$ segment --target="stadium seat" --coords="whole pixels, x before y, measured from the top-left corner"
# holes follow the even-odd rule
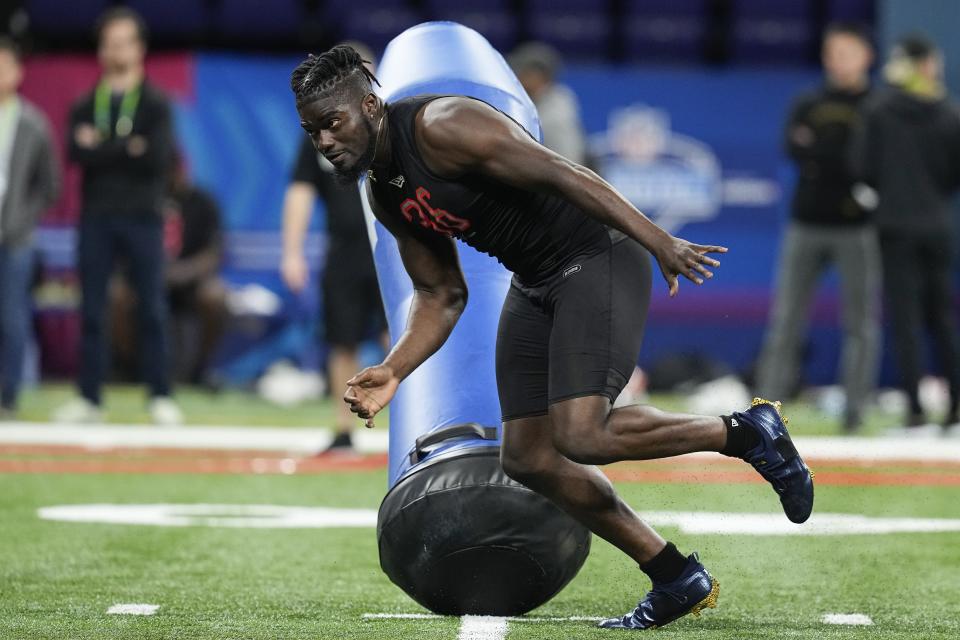
[[[366,0],[361,3],[356,0],[327,0],[325,7],[325,17],[333,24],[340,25],[338,34],[341,39],[358,40],[373,48],[379,54],[389,41],[407,28],[416,24],[424,19],[423,14],[411,8],[405,0]]]
[[[211,24],[212,12],[208,3],[199,1],[187,2],[172,2],[168,0],[127,0],[126,5],[139,12],[147,23],[150,34],[167,39],[179,41],[195,39],[204,35]]]
[[[609,51],[613,30],[610,14],[610,2],[606,0],[529,0],[526,5],[526,18],[530,33],[533,38],[550,44],[557,48],[562,55],[584,59],[605,59]]]
[[[707,27],[706,20],[707,0],[627,0],[625,8],[624,38],[626,55],[630,60],[638,62],[655,61],[688,62],[695,63],[701,61],[703,42]]]
[[[461,0],[453,4],[447,0],[427,0],[426,7],[428,18],[435,20],[449,20],[463,24],[481,33],[494,47],[502,52],[508,51],[517,43],[517,18],[511,9],[511,0]]]
[[[38,34],[59,36],[92,37],[93,31],[97,18],[108,6],[108,0],[75,0],[66,4],[61,0],[26,0],[25,5],[30,21],[30,29]]]
[[[782,63],[806,64],[810,59],[818,37],[814,30],[810,2],[772,2],[768,0],[735,0],[732,39],[732,59],[736,62],[755,64]]]
[[[219,0],[215,24],[218,34],[229,39],[241,38],[257,41],[280,37],[292,37],[299,33],[305,13],[303,0],[271,0],[267,3],[260,0]]]

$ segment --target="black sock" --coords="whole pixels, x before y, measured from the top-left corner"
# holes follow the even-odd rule
[[[730,416],[720,416],[723,421],[726,428],[727,439],[725,446],[718,452],[724,455],[739,458],[743,458],[748,451],[760,444],[760,437],[755,428],[751,425],[745,423]]]
[[[640,565],[640,569],[649,576],[654,584],[672,582],[681,576],[689,560],[681,554],[672,542],[668,542],[663,550],[646,563]]]

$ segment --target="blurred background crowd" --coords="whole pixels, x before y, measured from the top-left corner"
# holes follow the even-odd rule
[[[593,168],[663,227],[693,241],[726,245],[732,250],[710,285],[669,300],[663,287],[655,290],[641,364],[622,401],[637,401],[649,390],[689,395],[692,410],[720,412],[752,392],[783,399],[810,392],[843,431],[854,433],[877,404],[897,413],[906,433],[930,435],[957,431],[960,382],[955,249],[958,235],[954,193],[960,185],[960,117],[949,96],[960,84],[960,47],[953,33],[960,22],[960,4],[949,0],[133,0],[13,0],[0,6],[0,419],[17,417],[19,390],[40,381],[73,379],[77,397],[49,411],[55,422],[92,423],[104,420],[103,385],[109,381],[143,382],[151,420],[168,426],[189,421],[176,401],[175,385],[256,388],[275,402],[292,403],[329,391],[335,399],[358,367],[376,360],[388,342],[362,209],[356,191],[339,187],[300,129],[288,86],[289,72],[303,56],[351,40],[374,65],[388,41],[405,28],[432,18],[454,20],[475,28],[504,54],[539,110],[546,146]],[[334,447],[350,447],[350,413],[336,412]]]

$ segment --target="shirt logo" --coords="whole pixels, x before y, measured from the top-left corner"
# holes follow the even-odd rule
[[[390,184],[397,187],[402,189],[405,182],[405,178],[403,175],[399,175],[389,181],[389,185]]]
[[[564,270],[561,277],[567,277],[581,271],[582,268],[580,264],[576,264]]]

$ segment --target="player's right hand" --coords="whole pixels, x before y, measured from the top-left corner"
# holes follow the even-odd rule
[[[400,382],[391,367],[382,364],[364,369],[347,381],[348,387],[343,397],[344,401],[350,405],[350,411],[364,419],[368,428],[375,426],[373,420],[375,415],[387,405],[395,394]]]
[[[295,254],[285,252],[281,264],[281,274],[284,282],[292,292],[298,293],[302,291],[305,287],[309,278],[308,266],[304,256],[300,253]]]

